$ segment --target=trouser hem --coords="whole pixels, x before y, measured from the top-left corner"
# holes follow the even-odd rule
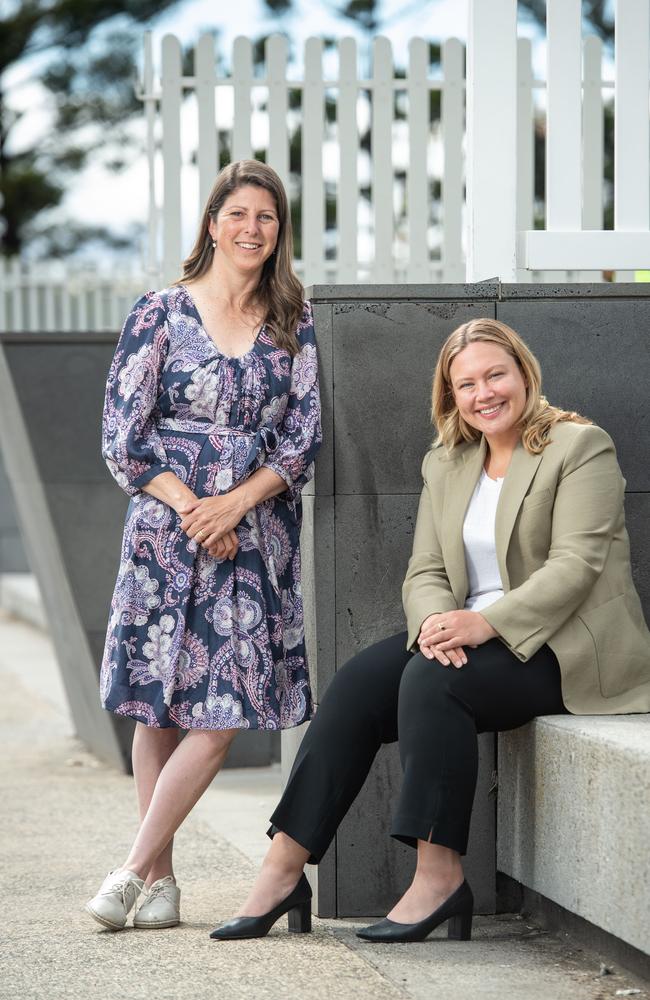
[[[391,837],[410,847],[417,848],[417,842],[420,840],[453,849],[463,856],[467,853],[468,833],[463,833],[445,828],[440,824],[418,817],[406,815],[398,815],[393,821],[390,833]]]

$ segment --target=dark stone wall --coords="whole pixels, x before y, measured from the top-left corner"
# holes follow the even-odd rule
[[[636,285],[510,286],[489,283],[472,286],[318,286],[309,290],[314,309],[321,364],[325,443],[317,471],[308,544],[313,547],[312,672],[318,700],[337,669],[355,652],[405,627],[399,592],[409,554],[421,482],[420,465],[433,435],[429,417],[432,373],[441,343],[456,326],[472,317],[489,316],[511,324],[527,341],[542,363],[545,393],[553,403],[584,413],[612,433],[627,482],[626,504],[635,578],[648,612],[650,605],[648,558],[650,436],[644,432],[644,413],[650,381],[649,321],[650,301],[647,289]],[[390,814],[400,787],[400,766],[396,747],[382,749],[367,783],[343,824],[315,879],[319,914],[347,916],[385,913],[409,881],[413,865],[413,852],[389,839]],[[489,792],[494,764],[494,741],[490,735],[481,737],[481,772],[475,801],[471,843],[466,866],[481,911],[494,907],[494,807]]]

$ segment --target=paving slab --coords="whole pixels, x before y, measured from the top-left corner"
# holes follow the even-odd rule
[[[177,874],[183,893],[183,924],[170,930],[109,932],[94,924],[81,909],[108,869],[123,858],[136,827],[132,780],[98,761],[75,740],[55,678],[55,658],[43,633],[0,615],[0,723],[4,752],[0,756],[0,896],[3,902],[3,933],[0,945],[0,1000],[125,1000],[195,1000],[249,998],[423,1000],[435,997],[458,1000],[605,1000],[623,989],[639,989],[638,1000],[649,997],[645,985],[616,969],[614,975],[599,976],[600,957],[526,924],[516,915],[477,918],[473,942],[449,942],[441,935],[418,945],[379,946],[359,941],[353,932],[366,921],[315,920],[312,935],[289,935],[283,918],[265,940],[215,943],[207,935],[215,923],[231,915],[246,892],[266,843],[263,833],[268,807],[276,798],[280,780],[279,768],[223,772],[177,835]]]

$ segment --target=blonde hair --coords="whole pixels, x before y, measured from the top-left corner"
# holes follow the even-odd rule
[[[432,394],[432,419],[438,434],[435,444],[441,444],[449,451],[462,442],[478,441],[482,433],[468,424],[460,415],[454,397],[450,375],[451,362],[470,344],[476,342],[491,342],[501,347],[517,362],[526,384],[526,402],[520,420],[523,446],[531,453],[539,455],[550,442],[550,431],[555,424],[569,421],[589,425],[590,420],[572,411],[566,411],[551,405],[541,393],[541,368],[536,358],[517,333],[504,323],[487,318],[470,320],[452,332],[441,349],[434,374]]]
[[[210,268],[215,253],[209,229],[209,222],[216,217],[228,197],[238,189],[250,185],[266,189],[274,198],[279,224],[276,248],[265,262],[258,286],[242,304],[244,308],[256,305],[263,310],[266,329],[278,347],[286,349],[293,356],[299,350],[295,332],[303,314],[305,290],[293,270],[293,241],[289,205],[284,187],[277,173],[269,166],[257,160],[239,160],[231,163],[220,171],[207,200],[193,249],[183,264],[183,276],[177,284],[199,278]]]

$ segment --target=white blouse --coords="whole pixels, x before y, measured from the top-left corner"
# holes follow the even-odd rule
[[[477,611],[487,607],[503,596],[503,587],[497,560],[495,538],[495,519],[503,478],[492,480],[483,469],[469,504],[463,526],[463,538],[469,591],[465,604],[465,609]]]

